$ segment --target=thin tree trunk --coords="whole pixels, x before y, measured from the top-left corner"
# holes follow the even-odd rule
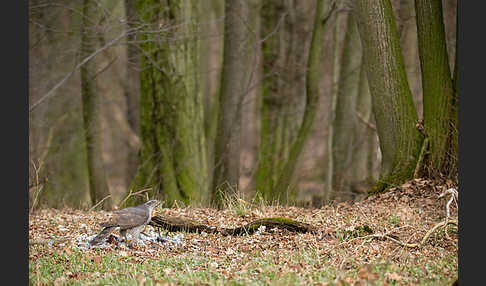
[[[217,126],[218,122],[217,120],[221,78],[222,73],[220,71],[223,64],[223,57],[224,25],[221,20],[224,16],[224,0],[213,0],[211,1],[200,1],[201,5],[210,4],[207,8],[211,9],[214,15],[210,29],[212,34],[213,33],[220,36],[215,39],[211,38],[207,41],[211,43],[210,48],[210,55],[207,55],[209,72],[208,79],[210,81],[208,85],[208,92],[204,99],[205,114],[204,112],[207,157],[208,167],[208,185],[213,186],[214,164],[214,154]],[[207,201],[211,202],[211,195],[208,196]],[[206,13],[206,11],[201,11],[201,13]]]
[[[218,122],[217,134],[215,143],[214,170],[212,190],[212,202],[218,207],[223,207],[224,197],[237,190],[239,178],[240,158],[241,100],[246,92],[248,74],[247,69],[248,43],[246,26],[248,21],[248,2],[241,0],[227,0],[225,3],[225,17],[224,24],[225,28],[223,65],[220,95],[219,99]]]
[[[306,142],[310,134],[316,115],[318,108],[318,104],[320,96],[319,89],[319,84],[321,73],[319,68],[324,40],[324,30],[326,22],[329,19],[328,4],[327,0],[318,0],[316,4],[316,10],[314,20],[314,25],[307,64],[306,81],[306,103],[303,118],[296,138],[291,146],[288,159],[285,164],[276,184],[275,190],[280,196],[281,200],[285,202],[288,198],[288,195],[291,191],[294,172],[299,158]]]
[[[334,130],[334,124],[338,91],[340,63],[339,50],[340,48],[338,35],[340,34],[340,23],[341,17],[339,12],[336,15],[333,33],[333,53],[332,76],[331,88],[329,104],[328,119],[328,133],[326,142],[327,150],[326,160],[325,190],[325,201],[329,202],[333,196],[334,193],[333,188],[333,177],[334,169],[333,152]]]
[[[372,124],[373,120],[371,96],[369,91],[365,68],[361,68],[360,72],[358,96],[355,111],[353,115],[356,121],[355,131],[356,137],[355,143],[353,147],[352,162],[351,166],[352,170],[352,185],[357,186],[365,185],[367,186],[373,182],[373,164],[375,149],[375,143],[376,133],[369,124]]]
[[[332,151],[334,164],[333,175],[333,190],[336,196],[340,196],[343,199],[348,198],[350,193],[350,184],[352,180],[353,148],[356,143],[356,138],[355,134],[357,126],[356,105],[358,94],[362,54],[359,36],[353,14],[347,14],[347,20],[346,31],[344,40],[338,91],[334,124],[334,138]]]
[[[105,199],[101,205],[103,209],[112,209],[112,198],[104,199],[110,194],[107,183],[102,157],[102,150],[100,112],[100,97],[98,93],[95,75],[96,73],[96,58],[93,58],[80,68],[81,76],[81,88],[83,111],[83,116],[87,154],[87,160],[91,201],[93,205],[97,204],[101,200]],[[99,8],[96,1],[88,0],[84,0],[82,33],[81,44],[81,58],[86,58],[96,51],[98,14]]]
[[[381,170],[379,182],[375,185],[371,192],[380,192],[390,185],[398,184],[412,177],[417,161],[423,138],[415,127],[418,119],[407,80],[397,31],[389,0],[357,0],[356,7],[358,23],[364,54],[364,59],[373,105],[373,111],[375,115],[377,131],[379,136],[382,158]]]
[[[415,0],[419,50],[422,78],[424,106],[424,124],[429,142],[429,154],[425,171],[430,175],[437,175],[445,171],[444,168],[450,160],[457,160],[456,154],[448,154],[447,149],[447,140],[453,130],[450,129],[454,114],[451,110],[451,105],[454,97],[453,88],[445,38],[445,33],[442,10],[442,5],[440,0]]]
[[[250,88],[242,103],[242,130],[242,145],[240,175],[240,192],[248,194],[256,189],[256,178],[255,174],[258,168],[258,156],[260,139],[259,135],[261,99],[263,92],[262,86],[263,72],[261,44],[260,42],[261,36],[261,14],[262,2],[259,0],[249,0],[249,21],[248,25],[251,31],[249,37],[249,53],[251,53],[247,63],[249,72],[249,79],[248,83]]]
[[[140,98],[139,59],[139,48],[135,42],[136,40],[136,34],[129,34],[127,38],[128,41],[127,50],[126,81],[124,83],[124,92],[126,103],[126,114],[128,125],[138,137],[140,134],[140,114],[139,110]],[[138,161],[138,148],[136,148],[127,142],[127,164],[125,178],[128,187],[132,181],[137,169]],[[125,15],[127,22],[127,29],[133,28],[137,20],[136,1],[130,0],[125,0]]]

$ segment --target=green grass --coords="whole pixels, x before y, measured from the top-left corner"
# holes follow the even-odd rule
[[[286,263],[280,263],[274,259],[278,252],[266,254],[259,250],[254,251],[243,257],[237,262],[239,271],[225,271],[235,266],[232,261],[223,257],[217,261],[212,261],[206,258],[192,255],[190,251],[178,256],[171,257],[170,252],[157,255],[151,259],[137,259],[133,257],[119,255],[117,251],[98,252],[86,252],[72,248],[67,254],[50,250],[45,246],[35,246],[31,248],[31,253],[51,252],[29,262],[29,280],[31,285],[42,284],[77,285],[163,285],[167,283],[174,285],[308,285],[315,283],[328,283],[335,286],[334,280],[340,281],[347,285],[346,281],[356,281],[360,279],[359,274],[360,265],[356,262],[350,261],[344,268],[338,269],[330,264],[328,258],[310,249],[295,250]],[[398,264],[388,261],[373,264],[370,273],[379,278],[370,285],[446,285],[450,283],[450,278],[444,278],[444,271],[456,272],[457,266],[457,257],[452,255],[446,255],[436,261],[432,261],[421,258],[415,258],[412,263]],[[390,278],[393,272],[400,278],[397,282]],[[97,256],[101,256],[101,260],[97,264],[92,260]],[[346,255],[346,250],[342,253],[338,251],[332,255]]]
[[[394,215],[392,215],[389,221],[391,225],[393,225],[395,227],[399,227],[400,225],[400,218],[398,216]]]

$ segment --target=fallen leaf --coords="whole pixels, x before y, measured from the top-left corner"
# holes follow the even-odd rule
[[[99,256],[94,256],[93,259],[92,259],[95,264],[100,264],[102,259],[101,256],[97,255]]]

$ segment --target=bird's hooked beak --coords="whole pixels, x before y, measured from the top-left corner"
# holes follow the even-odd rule
[[[161,202],[157,200],[153,200],[149,201],[150,205],[154,207],[154,208],[158,206],[158,204],[159,206]]]
[[[153,200],[153,202],[151,202],[152,207],[153,205],[152,212],[151,217],[157,216],[155,215],[157,214],[156,207],[161,204],[161,202],[157,200]]]

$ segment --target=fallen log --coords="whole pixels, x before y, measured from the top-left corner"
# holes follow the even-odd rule
[[[273,228],[285,229],[291,232],[302,233],[315,233],[318,229],[309,224],[287,218],[277,217],[265,218],[259,219],[242,226],[234,228],[223,228],[199,224],[191,220],[178,217],[172,218],[163,217],[160,215],[154,215],[148,224],[172,232],[182,231],[195,233],[193,232],[219,233],[226,236],[227,235],[235,236],[247,234],[250,235],[254,233],[262,226],[272,229]]]

